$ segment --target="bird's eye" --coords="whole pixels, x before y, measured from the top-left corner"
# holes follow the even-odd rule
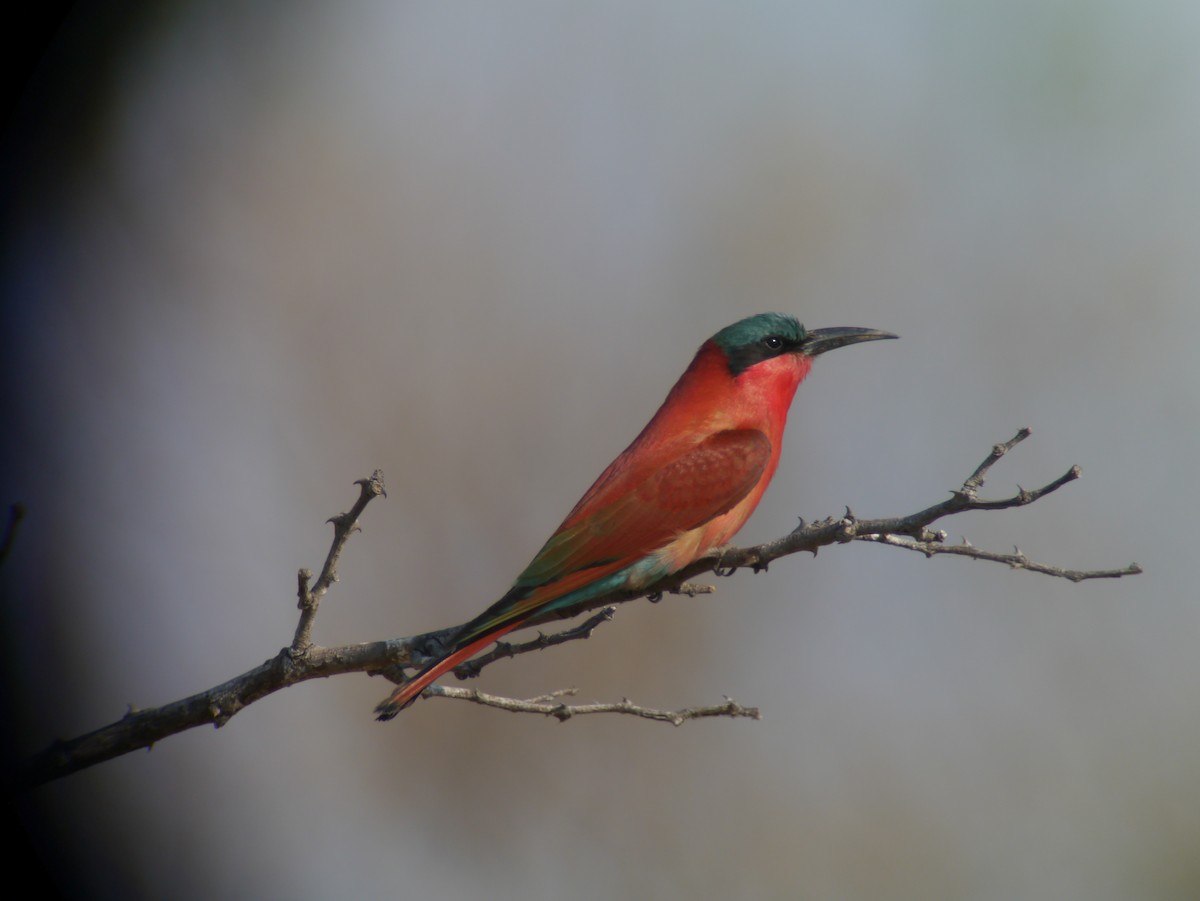
[[[762,346],[769,350],[778,350],[782,348],[784,344],[783,338],[777,335],[770,335],[761,340]]]

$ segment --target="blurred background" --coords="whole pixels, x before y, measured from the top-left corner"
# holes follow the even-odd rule
[[[1186,2],[860,2],[846,3],[271,3],[80,5],[62,21],[8,122],[3,170],[0,500],[29,510],[0,578],[11,753],[22,754],[225,681],[277,653],[294,631],[296,568],[320,568],[331,534],[324,520],[354,502],[354,480],[382,467],[390,497],[369,507],[313,633],[324,646],[372,640],[460,623],[497,598],[600,470],[636,435],[706,336],[747,313],[785,309],[810,326],[882,327],[903,338],[822,357],[795,403],[780,471],[741,543],[774,539],[802,517],[903,515],[946,497],[996,443],[1028,424],[1034,436],[993,470],[987,495],[1045,483],[1078,462],[1085,477],[1032,507],[948,521],[952,537],[1078,569],[1144,565],[1139,578],[1077,585],[994,566],[865,545],[833,548],[720,582],[718,595],[626,605],[592,640],[488,668],[479,687],[522,697],[576,685],[581,698],[675,707],[733,699],[763,709],[762,722],[711,720],[676,728],[612,716],[558,722],[427,700],[384,727],[370,713],[389,685],[361,675],[298,686],[250,706],[221,730],[198,729],[24,795],[17,809],[35,854],[64,895],[97,898],[461,898],[1192,899],[1200,895],[1200,608],[1189,559],[1200,442],[1200,6]]]

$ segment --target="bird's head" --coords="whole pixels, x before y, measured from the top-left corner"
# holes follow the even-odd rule
[[[842,327],[808,330],[792,316],[779,313],[764,313],[745,318],[719,331],[711,340],[724,354],[731,376],[736,377],[759,364],[788,355],[800,355],[810,359],[833,349],[865,341],[898,338],[894,333],[864,328]]]

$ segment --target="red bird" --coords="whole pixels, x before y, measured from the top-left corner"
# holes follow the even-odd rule
[[[491,643],[545,611],[560,610],[618,589],[642,590],[727,542],[743,526],[759,502],[777,468],[787,413],[796,390],[818,354],[854,343],[898,337],[888,332],[858,328],[805,329],[793,316],[769,312],[746,318],[725,328],[704,343],[649,424],[604,471],[501,599],[462,627],[445,650],[375,708],[379,720],[389,720],[414,701],[429,684]]]

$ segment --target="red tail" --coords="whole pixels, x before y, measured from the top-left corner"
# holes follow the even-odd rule
[[[422,691],[442,675],[473,656],[489,644],[522,625],[523,620],[508,623],[475,639],[465,646],[458,649],[426,666],[408,681],[394,690],[391,695],[375,708],[378,720],[383,721],[390,720],[416,700]]]

